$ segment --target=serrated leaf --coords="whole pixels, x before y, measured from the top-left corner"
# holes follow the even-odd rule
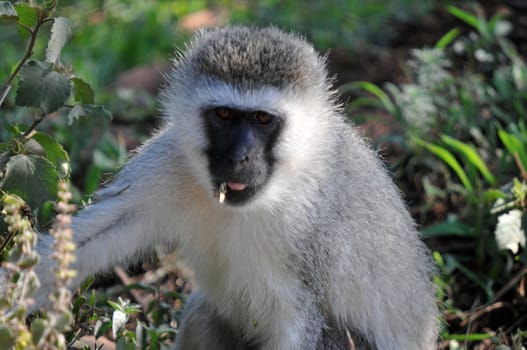
[[[23,3],[19,3],[15,5],[16,12],[18,16],[18,20],[25,26],[30,28],[34,27],[37,23],[38,19],[38,8],[32,6],[28,4]]]
[[[11,157],[6,167],[6,171],[4,177],[0,183],[0,189],[11,194],[19,195],[31,208],[38,208],[45,202],[49,200],[56,200],[57,192],[57,183],[59,179],[59,175],[53,164],[46,159],[40,156],[19,154]]]
[[[59,142],[51,136],[47,134],[39,132],[36,132],[30,137],[42,146],[46,154],[46,158],[53,164],[59,173],[62,178],[67,178],[70,173],[69,157],[67,153]]]
[[[46,59],[48,62],[56,64],[60,62],[60,55],[63,48],[70,38],[72,34],[72,25],[71,21],[67,18],[63,17],[56,17],[54,21],[53,25],[51,29],[51,35],[46,51]]]
[[[32,340],[34,344],[38,344],[43,335],[46,330],[47,326],[47,322],[45,320],[41,319],[36,319],[32,321],[31,326],[31,332]]]
[[[18,18],[18,16],[14,6],[9,2],[5,1],[0,1],[0,19],[14,19]]]
[[[102,117],[111,120],[112,118],[111,112],[107,111],[104,106],[89,104],[81,104],[83,105],[78,105],[73,108],[68,115],[68,122],[70,125],[77,119],[84,117],[91,117],[89,118],[98,117]]]
[[[90,85],[82,79],[77,77],[74,77],[70,79],[72,81],[73,85],[74,96],[75,100],[83,104],[94,104],[94,92]]]
[[[69,97],[71,90],[71,83],[67,77],[52,70],[53,66],[51,63],[31,60],[20,70],[20,82],[16,94],[15,103],[20,106],[35,107],[40,107],[47,114],[54,112],[63,106]]]

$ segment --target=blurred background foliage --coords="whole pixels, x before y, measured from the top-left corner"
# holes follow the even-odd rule
[[[69,0],[60,2],[57,15],[68,17],[73,22],[73,36],[62,52],[62,61],[94,88],[96,103],[105,105],[114,115],[113,121],[103,118],[81,118],[72,122],[60,111],[47,117],[39,128],[55,137],[69,153],[75,202],[85,200],[126,161],[129,151],[144,141],[159,124],[155,97],[175,48],[181,47],[198,27],[231,23],[258,25],[270,24],[304,34],[321,52],[328,52],[329,72],[337,75],[335,86],[341,91],[348,115],[379,149],[409,203],[409,207],[434,255],[440,271],[435,280],[445,322],[440,349],[525,349],[527,336],[526,255],[525,243],[527,182],[527,4],[524,0],[482,1],[410,0],[340,0],[305,2],[290,0],[250,1],[246,0],[194,1]],[[25,49],[26,39],[15,27],[0,21],[0,83],[5,80]],[[0,117],[0,142],[9,138],[8,125],[31,124],[31,109],[16,106],[12,93],[2,106]],[[157,321],[149,331],[163,333],[158,326],[170,322],[169,308],[158,299],[159,304],[151,309]],[[37,42],[34,57],[44,56],[46,40]]]
[[[256,25],[272,25],[302,33],[323,53],[334,47],[347,52],[379,52],[385,49],[397,33],[387,24],[409,23],[432,10],[438,1],[430,0],[404,0],[387,2],[382,0],[337,0],[300,3],[294,0],[240,1],[229,0],[217,1],[156,1],[94,0],[80,1],[70,0],[60,2],[56,15],[71,18],[73,25],[73,36],[62,52],[62,60],[72,67],[75,74],[81,77],[97,91],[96,103],[107,105],[114,115],[112,134],[108,132],[108,122],[100,119],[82,120],[70,126],[65,118],[49,118],[42,124],[69,150],[76,187],[84,194],[90,195],[96,187],[102,173],[112,171],[126,160],[126,149],[131,149],[147,137],[151,128],[157,126],[155,95],[169,64],[168,59],[173,56],[175,48],[182,46],[194,30],[201,26],[237,23]],[[0,81],[4,81],[25,48],[25,37],[14,27],[0,21],[0,40],[2,47],[0,58]],[[7,139],[6,124],[27,123],[31,116],[26,108],[15,108],[12,93],[4,105],[4,117],[0,119],[0,138]],[[33,57],[43,57],[46,40],[37,41]],[[49,36],[49,28],[44,28],[42,36]]]

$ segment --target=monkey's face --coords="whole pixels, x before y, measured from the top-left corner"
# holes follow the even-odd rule
[[[271,176],[276,159],[273,152],[277,139],[282,129],[283,119],[279,116],[259,110],[245,110],[221,106],[219,107],[208,107],[202,113],[207,137],[209,141],[206,153],[208,160],[208,166],[213,187],[217,189],[223,184],[226,191],[224,195],[227,203],[237,205],[246,203],[264,187]]]

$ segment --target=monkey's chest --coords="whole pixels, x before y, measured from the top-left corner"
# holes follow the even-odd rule
[[[282,252],[280,248],[273,240],[275,232],[269,232],[273,227],[264,227],[257,230],[249,230],[245,222],[224,222],[222,226],[218,224],[213,227],[208,227],[206,232],[200,230],[193,233],[194,240],[187,241],[188,245],[184,249],[189,265],[195,270],[195,276],[199,286],[212,304],[216,306],[219,312],[239,324],[242,329],[251,332],[256,332],[280,321],[276,318],[284,314],[284,309],[294,306],[299,283],[287,268],[287,265],[282,258]]]

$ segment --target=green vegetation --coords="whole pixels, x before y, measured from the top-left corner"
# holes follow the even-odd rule
[[[512,29],[512,25],[498,14],[488,19],[451,6],[447,10],[466,24],[471,32],[466,35],[455,29],[443,36],[434,48],[412,50],[412,57],[407,64],[409,82],[401,84],[388,83],[382,89],[368,82],[353,83],[345,89],[359,89],[369,94],[350,103],[350,112],[364,111],[366,106],[384,109],[402,126],[404,137],[397,139],[397,146],[404,150],[404,155],[397,161],[395,170],[398,177],[418,179],[423,198],[419,206],[423,237],[434,241],[438,251],[434,255],[442,273],[436,280],[446,319],[451,322],[451,330],[445,328],[443,335],[445,340],[463,341],[466,345],[451,348],[470,348],[467,344],[485,339],[496,345],[501,343],[499,335],[494,329],[489,330],[481,319],[494,308],[509,308],[504,303],[518,304],[525,298],[518,281],[525,279],[527,256],[525,248],[525,231],[527,220],[527,132],[525,119],[527,104],[527,65],[512,43],[505,38]],[[520,349],[525,340],[525,332],[519,329],[525,308],[510,309],[511,317],[520,321],[508,325],[507,331],[512,340],[507,342],[511,349]],[[453,325],[464,327],[461,333],[452,333]],[[446,247],[453,244],[463,245],[462,249],[451,250]],[[461,302],[471,292],[467,305]]]

